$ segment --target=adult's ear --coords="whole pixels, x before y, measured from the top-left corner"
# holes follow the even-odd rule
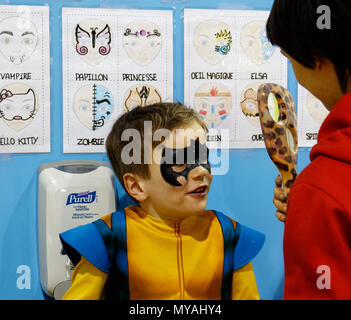
[[[128,194],[138,202],[140,202],[145,201],[148,197],[148,196],[143,187],[143,184],[141,183],[141,179],[136,175],[132,173],[127,173],[123,175],[123,180],[125,188]]]

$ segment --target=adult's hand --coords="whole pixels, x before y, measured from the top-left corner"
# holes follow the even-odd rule
[[[284,192],[281,186],[282,184],[282,179],[280,175],[279,174],[275,180],[274,196],[273,201],[274,204],[277,209],[276,213],[276,217],[282,222],[285,222],[286,220],[287,208],[287,204],[288,194]]]

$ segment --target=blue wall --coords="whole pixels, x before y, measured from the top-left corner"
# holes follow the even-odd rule
[[[90,159],[107,161],[106,154],[62,154],[62,112],[61,39],[61,10],[62,6],[127,8],[144,9],[158,9],[162,8],[174,10],[175,43],[174,60],[174,100],[183,102],[183,19],[183,8],[209,8],[270,10],[273,0],[231,0],[229,4],[224,1],[200,0],[180,0],[176,1],[166,0],[104,0],[100,1],[94,0],[71,1],[67,0],[19,1],[10,1],[0,0],[0,4],[17,4],[50,5],[51,56],[51,154],[22,154],[0,155],[0,299],[44,299],[40,285],[37,246],[37,169],[42,163],[70,159]],[[272,203],[274,180],[278,173],[264,150],[245,149],[247,150],[230,150],[230,169],[227,175],[214,177],[207,207],[225,212],[233,218],[266,234],[265,246],[253,263],[261,297],[265,299],[283,299],[284,273],[282,244],[284,225],[275,218],[275,209]],[[30,288],[21,290],[17,288],[16,282],[19,276],[16,269],[21,265],[28,265],[31,271]],[[309,162],[309,148],[299,149],[298,168],[300,172]],[[290,64],[288,87],[297,102],[297,85]],[[130,200],[118,184],[118,195],[121,206],[128,204]]]

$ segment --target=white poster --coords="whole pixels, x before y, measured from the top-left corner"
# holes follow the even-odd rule
[[[265,27],[269,12],[261,11],[186,9],[184,13],[184,62],[185,66],[184,83],[184,96],[185,104],[196,109],[207,124],[210,129],[208,138],[209,146],[216,147],[219,141],[230,148],[264,148],[263,138],[259,122],[257,99],[257,89],[262,83],[272,82],[287,87],[287,59],[281,54],[279,49],[271,45],[266,36]],[[225,144],[223,140],[228,140]]]
[[[300,85],[298,85],[298,115],[297,119],[298,123],[298,133],[299,147],[311,147],[317,143],[318,132],[321,125],[329,113],[329,112],[322,103],[322,102],[313,95],[310,92]]]
[[[10,6],[0,6],[0,137],[0,153],[35,153],[50,152],[50,50],[49,27],[49,6]]]
[[[105,144],[107,136],[117,118],[123,113],[132,109],[136,106],[143,106],[157,102],[173,100],[173,26],[172,10],[133,10],[82,8],[63,8],[62,14],[63,74],[63,117],[64,153],[84,153],[105,152]]]

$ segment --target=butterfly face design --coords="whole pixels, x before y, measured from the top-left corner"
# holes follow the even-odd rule
[[[123,34],[123,46],[125,50],[129,57],[137,64],[141,66],[145,66],[149,64],[156,58],[160,51],[162,46],[162,35],[159,27],[155,24],[149,21],[139,20],[131,23],[127,26]]]
[[[103,86],[99,85],[91,84],[93,85],[88,85],[81,88],[76,92],[74,99],[74,111],[79,121],[85,126],[91,130],[95,131],[99,129],[104,126],[110,117],[113,110],[114,104],[112,94],[110,90]]]
[[[130,88],[126,93],[125,95],[124,104],[126,111],[129,111],[135,108],[135,107],[140,106],[144,107],[144,106],[156,103],[160,103],[162,100],[161,96],[158,90],[152,86],[140,85],[139,86],[135,86]]]
[[[19,84],[13,84],[10,86],[8,86],[0,90],[0,119],[8,125],[12,129],[19,131],[26,127],[27,125],[31,123],[35,116],[37,112],[38,108],[38,104],[37,97],[33,89],[27,86]]]
[[[14,64],[19,65],[31,57],[38,43],[38,33],[36,27],[30,20],[20,17],[9,17],[0,21],[0,51],[4,58]]]
[[[87,20],[77,24],[75,29],[74,42],[76,51],[88,64],[93,65],[97,65],[101,63],[104,59],[111,51],[111,33],[109,25],[101,21],[95,20]]]

